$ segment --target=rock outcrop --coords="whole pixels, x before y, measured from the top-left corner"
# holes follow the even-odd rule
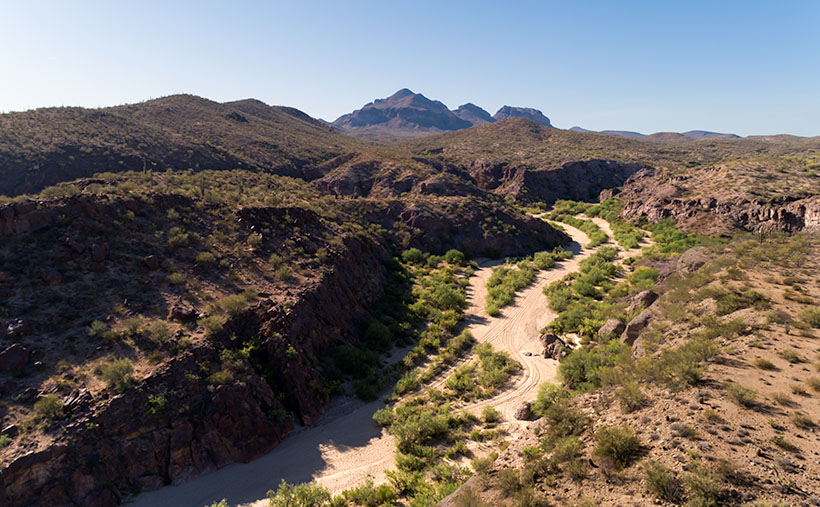
[[[564,341],[559,337],[553,333],[544,333],[539,337],[543,347],[542,355],[548,359],[560,360],[568,354],[569,349]]]
[[[607,338],[613,336],[619,336],[623,333],[626,328],[625,323],[620,319],[613,318],[607,320],[601,328],[599,328],[598,335],[602,338]]]
[[[626,328],[621,337],[621,340],[628,345],[632,346],[640,334],[642,330],[646,328],[652,319],[652,314],[650,309],[645,309],[640,314],[635,317],[627,324]]]

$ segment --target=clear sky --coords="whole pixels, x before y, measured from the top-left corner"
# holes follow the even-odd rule
[[[411,1],[301,0],[279,1],[173,1],[0,0],[0,111],[59,105],[107,106],[184,92],[222,101],[253,97],[270,104],[290,105],[328,121],[405,87],[454,107],[470,101],[493,113],[504,104],[539,108],[560,128],[621,129],[646,132],[700,129],[748,134],[787,133],[820,136],[820,0],[673,1]]]

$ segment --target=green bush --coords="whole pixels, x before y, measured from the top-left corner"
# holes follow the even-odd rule
[[[656,284],[660,273],[655,269],[644,266],[638,266],[632,274],[629,275],[628,279],[630,283],[635,289],[640,290],[648,289]]]
[[[820,308],[816,307],[811,307],[803,310],[800,315],[801,318],[805,323],[814,328],[820,328]]]
[[[444,257],[445,261],[449,264],[454,265],[461,266],[465,263],[466,257],[460,250],[452,249],[447,251]]]
[[[114,330],[110,329],[108,325],[103,322],[99,320],[94,320],[91,324],[88,331],[88,336],[95,338],[99,338],[103,339],[107,341],[115,341],[118,337],[117,333]]]
[[[204,266],[209,266],[215,264],[217,260],[216,256],[213,253],[206,251],[198,253],[195,257],[196,264]]]
[[[322,507],[328,505],[331,500],[331,495],[326,489],[316,485],[310,484],[302,484],[294,485],[282,480],[276,492],[272,491],[268,491],[269,507]]]
[[[647,398],[638,385],[634,382],[627,382],[615,393],[621,405],[623,412],[629,413],[644,407],[647,401]]]
[[[219,302],[219,306],[232,317],[235,317],[248,308],[248,300],[244,295],[240,294],[224,296]]]
[[[658,498],[665,501],[673,503],[677,503],[681,497],[682,489],[680,482],[670,470],[665,467],[662,463],[654,460],[648,460],[643,465],[643,469],[645,481],[649,492]]]
[[[171,336],[171,332],[167,323],[161,320],[150,322],[145,328],[146,332],[150,340],[156,344],[160,344],[168,340]]]
[[[209,335],[213,335],[221,331],[225,322],[223,317],[216,315],[210,315],[212,316],[203,317],[197,321],[198,326],[204,328]]]
[[[106,383],[108,387],[113,389],[117,392],[121,393],[130,388],[134,382],[133,373],[133,365],[130,359],[124,358],[111,358],[100,365],[99,370],[102,380]]]
[[[724,387],[728,396],[738,405],[748,408],[755,406],[757,403],[756,391],[750,388],[745,387],[735,382],[727,382]]]
[[[639,440],[632,429],[626,426],[617,427],[615,426],[602,426],[595,434],[596,445],[593,454],[611,462],[616,468],[621,469],[628,467],[639,452],[641,447]]]
[[[711,507],[720,505],[718,501],[722,487],[721,481],[712,472],[696,462],[689,464],[689,471],[683,477],[683,482],[689,494],[690,498],[688,504],[693,507]]]
[[[55,394],[48,394],[41,397],[34,403],[33,412],[38,421],[49,422],[62,417],[64,404],[62,400]]]
[[[1,434],[0,437],[0,451],[9,445],[10,445],[13,440],[10,436],[5,434]]]
[[[420,250],[416,248],[411,248],[402,252],[402,258],[403,262],[416,265],[423,265],[426,261],[424,254]]]
[[[542,383],[539,387],[536,399],[533,403],[531,409],[533,413],[538,417],[542,417],[546,415],[547,410],[553,406],[558,401],[568,398],[569,394],[561,387],[557,385],[549,383]]]
[[[482,411],[482,417],[487,424],[493,424],[499,422],[501,419],[501,415],[499,411],[490,405],[486,405]]]

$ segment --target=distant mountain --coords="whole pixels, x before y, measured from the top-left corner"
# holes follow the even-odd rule
[[[649,140],[664,141],[678,141],[695,140],[708,138],[725,139],[737,139],[741,137],[737,135],[729,133],[720,133],[701,130],[694,130],[681,133],[671,132],[660,132],[648,135],[632,131],[610,130],[595,131],[576,126],[569,129],[571,131],[585,133],[590,133],[610,135],[631,138],[645,138]]]
[[[471,103],[466,104],[462,105],[456,110],[454,112],[458,117],[466,121],[469,121],[474,126],[492,122],[496,120],[485,110]]]
[[[472,122],[461,118],[439,101],[430,100],[421,94],[417,94],[407,89],[402,89],[386,99],[378,99],[351,113],[342,116],[332,123],[334,127],[343,132],[357,137],[370,138],[401,137],[415,137],[466,128],[473,126]]]
[[[545,126],[552,127],[549,118],[545,116],[542,112],[536,109],[510,106],[505,105],[497,111],[493,117],[496,121],[516,117],[523,117]]]
[[[441,101],[434,101],[407,89],[402,89],[386,99],[378,99],[351,113],[342,116],[330,124],[337,130],[355,137],[370,139],[381,139],[419,137],[467,128],[509,118],[520,117],[529,119],[547,127],[551,127],[550,120],[538,109],[504,106],[493,116],[483,109],[471,103],[464,104],[455,110],[449,110]]]

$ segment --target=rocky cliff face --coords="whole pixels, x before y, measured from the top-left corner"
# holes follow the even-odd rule
[[[115,505],[126,495],[179,482],[234,462],[246,462],[262,455],[277,445],[292,427],[291,411],[305,424],[315,424],[328,402],[314,358],[322,356],[331,345],[342,342],[357,343],[361,323],[369,316],[368,309],[379,300],[384,290],[386,249],[371,240],[353,236],[344,239],[345,253],[337,257],[334,269],[309,286],[300,289],[292,306],[284,306],[265,299],[231,320],[207,342],[171,360],[161,370],[142,380],[135,388],[105,400],[90,400],[88,393],[77,393],[86,403],[67,403],[71,422],[58,430],[55,439],[45,448],[16,458],[0,471],[0,505]],[[233,367],[231,382],[216,382],[209,376],[224,360],[220,353],[235,347],[257,336],[265,372],[256,371],[247,363]],[[245,221],[270,219],[270,210],[254,209],[243,212]],[[160,409],[150,400],[158,395],[165,400]]]
[[[642,217],[654,222],[667,218],[674,218],[679,226],[690,231],[706,234],[718,234],[737,230],[760,231],[775,231],[820,230],[820,196],[794,197],[786,196],[764,200],[752,200],[741,195],[733,195],[731,189],[710,191],[700,190],[701,196],[689,188],[687,176],[667,177],[660,171],[649,169],[635,173],[624,185],[619,197],[626,202],[622,216],[627,219],[636,219]],[[611,196],[612,192],[604,192],[602,199]]]
[[[468,170],[479,187],[503,195],[512,195],[523,202],[534,202],[541,201],[550,204],[559,199],[567,199],[587,201],[596,199],[601,191],[622,185],[634,174],[643,169],[643,165],[609,160],[594,159],[567,163],[556,169],[535,169],[524,166],[510,166],[504,163],[496,163],[480,160],[473,162]]]

